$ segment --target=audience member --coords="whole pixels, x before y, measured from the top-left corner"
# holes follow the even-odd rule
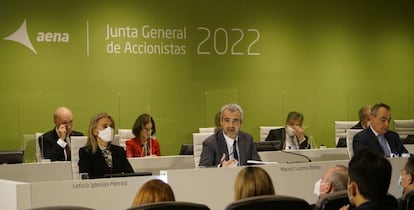
[[[348,168],[345,166],[340,165],[336,165],[327,169],[322,176],[322,178],[315,183],[314,194],[318,196],[318,198],[323,195],[347,189],[348,173]]]
[[[88,140],[85,146],[79,149],[79,173],[88,173],[89,178],[97,178],[102,177],[106,174],[128,173],[132,173],[134,172],[129,162],[126,157],[125,150],[119,146],[110,144],[114,137],[114,132],[115,126],[113,118],[108,113],[99,113],[92,117],[89,125],[88,134]]]
[[[234,188],[234,199],[237,200],[250,197],[264,195],[275,195],[275,192],[271,178],[267,172],[263,168],[257,167],[244,167],[238,174],[235,181]]]
[[[199,165],[207,167],[215,166],[222,167],[230,167],[240,165],[246,165],[248,160],[260,160],[260,158],[253,141],[253,137],[249,134],[239,130],[243,121],[243,112],[240,106],[236,104],[227,104],[221,108],[221,119],[220,123],[222,129],[208,137],[202,144],[202,151]]]
[[[371,107],[370,105],[366,105],[362,107],[361,107],[359,111],[358,110],[359,122],[357,124],[350,128],[353,129],[364,129],[369,127],[369,123],[371,111]]]
[[[136,207],[140,205],[149,203],[165,201],[175,201],[175,197],[172,189],[169,184],[166,183],[161,180],[157,179],[152,179],[154,180],[147,181],[139,190],[136,195],[132,204],[132,208]]]
[[[153,126],[152,121],[153,121],[151,116],[147,114],[141,114],[136,120],[132,128],[132,132],[135,137],[126,141],[126,153],[127,157],[138,157],[155,156],[159,156],[161,155],[159,142],[154,138],[152,136],[152,130]]]
[[[273,141],[278,140],[282,141],[283,149],[285,150],[308,149],[311,147],[308,143],[308,137],[304,134],[304,130],[302,125],[304,118],[303,114],[296,112],[289,112],[287,118],[285,127],[283,128],[271,130],[265,140],[266,141]]]
[[[398,181],[398,188],[400,192],[404,194],[410,191],[413,191],[414,189],[414,156],[412,156],[408,158],[407,161],[404,166],[401,170],[401,174]]]
[[[354,154],[361,150],[365,148],[384,156],[388,157],[393,156],[400,156],[404,153],[408,153],[408,152],[400,140],[399,135],[392,131],[388,130],[389,125],[391,118],[391,109],[388,105],[381,103],[374,105],[371,110],[370,119],[370,126],[362,131],[356,134],[353,139],[353,148]]]
[[[71,161],[70,146],[70,136],[83,136],[83,133],[76,131],[72,130],[73,120],[73,116],[71,110],[65,107],[58,107],[55,112],[53,116],[55,127],[51,130],[42,135],[38,140],[39,145],[44,159],[49,159],[52,161]]]
[[[383,157],[369,150],[363,149],[355,154],[350,161],[348,167],[349,167],[348,186],[348,197],[351,204],[356,207],[357,210],[362,209],[367,210],[398,209],[397,201],[392,196],[388,196],[387,194],[390,182],[392,169],[389,161]],[[340,209],[345,210],[350,209],[350,205],[346,205]]]

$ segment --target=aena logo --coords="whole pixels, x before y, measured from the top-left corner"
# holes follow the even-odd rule
[[[20,27],[12,34],[4,38],[4,40],[7,40],[14,41],[21,44],[32,50],[36,55],[37,53],[36,49],[33,46],[31,42],[27,32],[27,28],[26,19],[25,19]],[[64,33],[56,32],[55,33],[49,32],[38,32],[36,40],[38,42],[69,42],[69,35],[68,33]]]

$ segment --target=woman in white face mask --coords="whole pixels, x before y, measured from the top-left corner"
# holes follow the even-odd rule
[[[104,177],[105,174],[128,173],[132,173],[134,172],[129,162],[126,158],[125,150],[119,146],[110,144],[114,137],[114,129],[115,127],[113,118],[107,113],[100,113],[92,117],[89,125],[88,134],[88,140],[85,146],[79,149],[79,173],[88,173],[89,178],[97,178]]]

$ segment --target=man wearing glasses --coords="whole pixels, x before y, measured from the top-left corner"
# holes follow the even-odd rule
[[[70,136],[83,136],[83,133],[76,131],[72,130],[73,118],[72,111],[65,107],[58,107],[53,115],[55,127],[50,131],[41,136],[38,140],[39,145],[42,152],[43,159],[49,159],[52,161],[71,161],[70,146]]]

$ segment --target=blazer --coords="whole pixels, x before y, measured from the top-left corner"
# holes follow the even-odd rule
[[[378,202],[368,201],[355,208],[352,209],[355,210],[398,210],[397,206],[391,205],[387,205],[382,202]]]
[[[143,146],[140,139],[138,138],[133,138],[126,141],[126,154],[128,158],[131,157],[143,157],[148,155],[144,154],[143,153]],[[161,155],[159,142],[155,139],[151,138],[151,154],[159,156]]]
[[[52,161],[65,161],[64,148],[61,147],[57,142],[59,138],[57,131],[56,133],[56,128],[53,128],[53,129],[49,131],[44,134],[37,140],[43,157],[45,159],[49,159]],[[71,131],[73,132],[69,135],[69,139],[72,136],[83,136],[83,133],[76,131]],[[71,159],[70,155],[69,155],[67,160],[70,161]]]
[[[105,174],[128,173],[135,173],[127,158],[125,151],[122,147],[111,144],[109,148],[112,154],[112,161],[113,167],[111,170],[108,166],[99,147],[98,148],[95,154],[93,154],[90,148],[85,146],[79,149],[79,160],[78,164],[79,168],[79,173],[88,173],[89,178],[97,178],[104,177]]]
[[[360,120],[357,124],[350,128],[353,129],[364,129],[361,123],[361,122]]]
[[[284,150],[286,138],[286,135],[285,128],[278,128],[280,129],[275,129],[271,130],[265,140],[266,141],[270,141],[281,140],[281,144],[282,146],[281,150]],[[301,143],[299,145],[299,149],[310,149],[310,145],[308,143],[308,138],[305,134],[305,140]]]
[[[199,166],[211,167],[212,166],[218,166],[224,152],[226,155],[226,160],[229,160],[229,155],[226,141],[222,130],[220,130],[208,137],[207,139],[203,141],[202,146],[202,153],[201,153]],[[239,131],[238,136],[239,165],[247,165],[247,160],[255,160],[259,161],[261,160],[254,143],[253,138],[250,134]]]
[[[370,126],[362,131],[356,134],[353,139],[353,150],[354,154],[361,150],[365,148],[370,150],[382,156],[384,156],[385,155],[377,137],[373,132]],[[384,135],[388,143],[392,153],[400,155],[404,153],[408,153],[407,149],[404,146],[400,140],[399,135],[396,133],[392,131],[387,131]]]

